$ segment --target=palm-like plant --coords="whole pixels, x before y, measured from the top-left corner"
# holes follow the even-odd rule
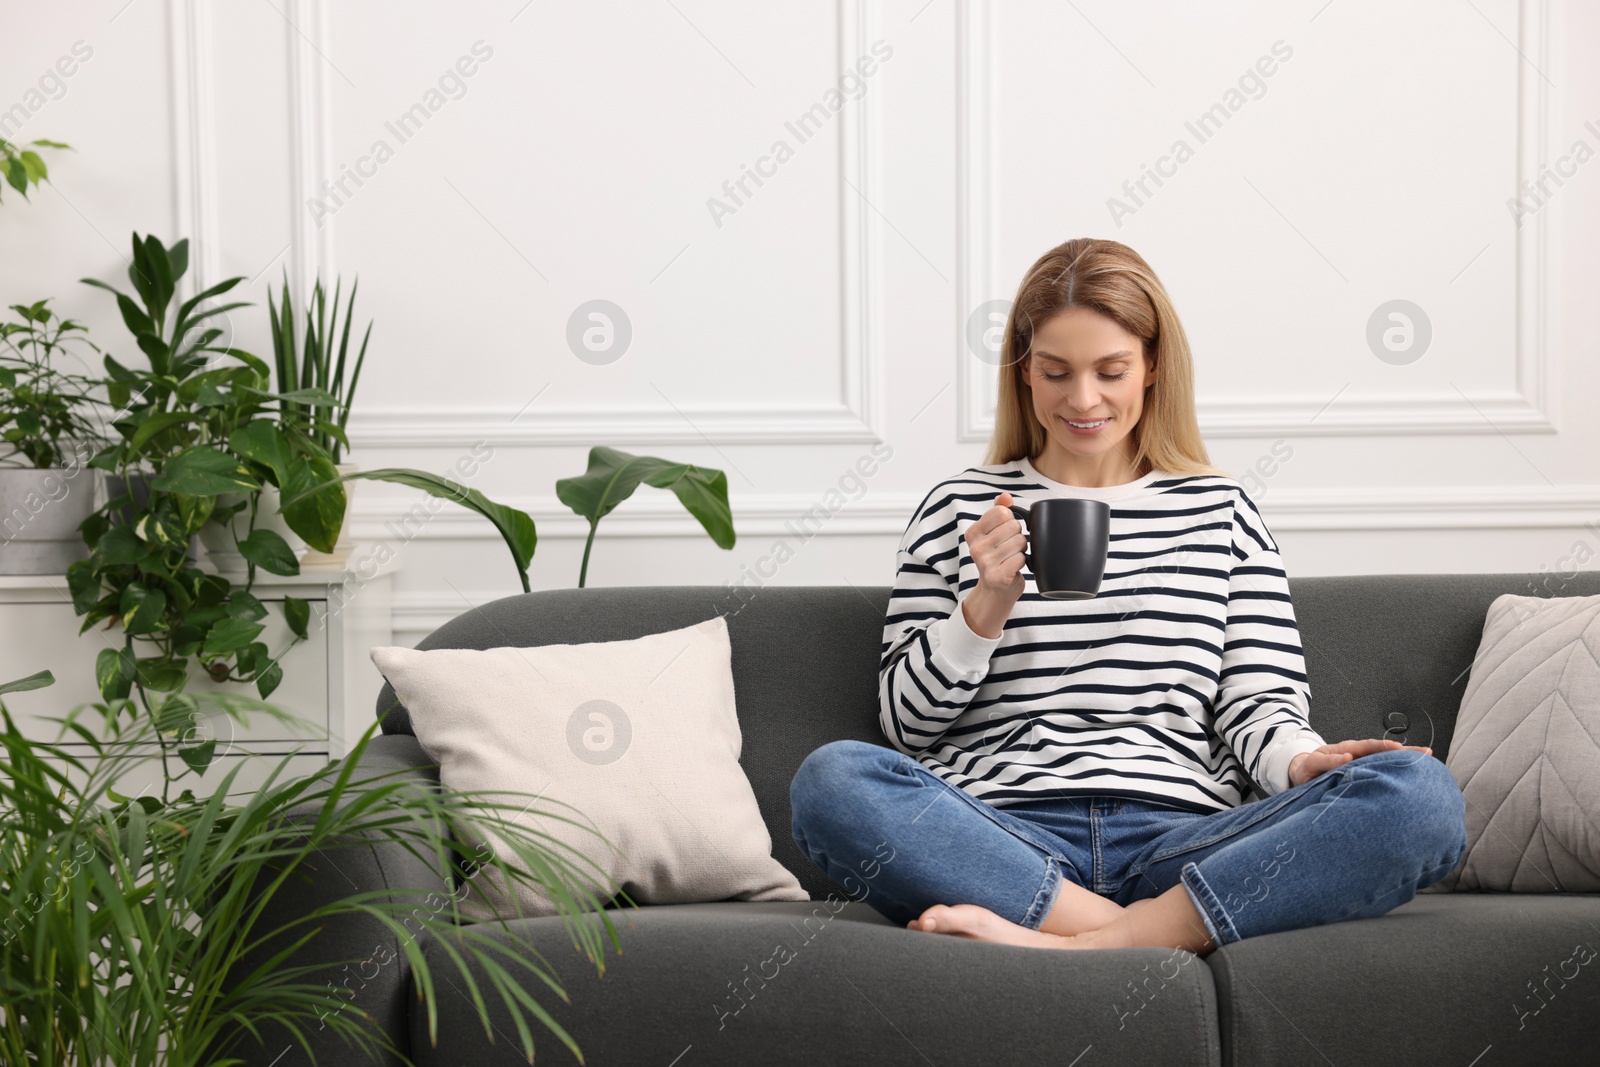
[[[517,818],[525,809],[513,796],[426,791],[368,770],[359,782],[351,778],[377,727],[368,728],[347,759],[302,778],[283,781],[284,759],[260,788],[232,794],[235,768],[208,799],[186,790],[174,801],[122,796],[114,785],[144,761],[153,724],[147,715],[125,715],[125,701],[99,706],[105,738],[79,721],[84,708],[61,719],[62,735],[87,745],[94,758],[81,761],[67,746],[27,738],[0,703],[0,923],[0,1062],[41,1067],[229,1064],[262,1027],[288,1033],[313,1056],[305,1035],[326,1025],[367,1054],[381,1046],[399,1054],[386,1035],[364,1024],[331,983],[311,980],[327,964],[291,964],[295,953],[342,916],[365,915],[388,927],[409,962],[431,1029],[436,1017],[437,979],[446,978],[473,997],[497,995],[514,1018],[530,1063],[535,1051],[528,1015],[543,1023],[582,1060],[575,1042],[526,992],[545,983],[566,998],[554,975],[459,921],[455,896],[429,912],[390,890],[360,893],[314,908],[285,926],[268,929],[261,919],[274,895],[343,849],[391,841],[440,871],[454,863],[549,887],[574,942],[604,972],[604,940],[590,910],[620,950],[599,883]],[[502,853],[486,855],[439,831],[467,805],[474,825],[504,842]],[[416,942],[423,930],[449,935],[454,974],[436,973]],[[222,698],[234,715],[252,709],[293,718],[251,698]],[[47,686],[53,679],[46,672],[0,688],[0,694]],[[538,815],[584,824],[548,808]]]
[[[303,334],[297,334],[292,298],[285,273],[280,302],[275,304],[269,289],[268,302],[278,388],[282,423],[287,430],[298,430],[327,452],[337,465],[348,445],[347,422],[370,338],[373,323],[369,320],[353,363],[348,361],[354,303],[359,282],[354,283],[341,319],[340,305],[342,280],[337,280],[330,313],[327,296],[320,280],[315,283],[305,314]],[[305,402],[289,399],[305,390],[316,390],[332,398],[332,404]]]

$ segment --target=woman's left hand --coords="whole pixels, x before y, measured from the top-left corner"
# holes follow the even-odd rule
[[[1422,752],[1431,755],[1431,746],[1408,746],[1391,739],[1366,739],[1362,740],[1350,740],[1322,746],[1316,749],[1296,755],[1290,764],[1288,773],[1290,787],[1298,786],[1327,771],[1332,770],[1356,758],[1377,752],[1403,748]]]

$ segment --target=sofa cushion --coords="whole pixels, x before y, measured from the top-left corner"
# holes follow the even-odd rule
[[[559,918],[472,927],[524,953],[537,949],[572,1000],[569,1005],[542,984],[529,990],[578,1044],[587,1063],[664,1065],[843,1064],[903,1065],[1001,1063],[1142,1063],[1170,1065],[1216,1064],[1219,1057],[1211,976],[1204,963],[1190,953],[1159,949],[1071,952],[989,944],[892,926],[866,904],[837,897],[805,903],[733,903],[665,906],[611,911],[623,952],[606,947],[604,977],[578,952]],[[411,1050],[420,1065],[521,1061],[511,1016],[488,990],[494,1047],[467,994],[443,997],[436,1039],[430,1039],[424,1012],[411,1012]],[[570,1054],[549,1030],[533,1027],[538,1062],[572,1062]],[[446,947],[429,936],[420,945],[431,964],[444,964]]]
[[[1303,1067],[1307,1064],[1431,1064],[1487,1067],[1491,1064],[1593,1065],[1600,1035],[1600,896],[1589,894],[1513,895],[1463,892],[1420,896],[1383,916],[1272,934],[1230,943],[1204,959],[1215,977],[1225,1064],[1234,1067]]]
[[[1600,596],[1545,599],[1505,594],[1495,599],[1487,614],[1478,654],[1472,666],[1447,762],[1465,796],[1468,846],[1460,864],[1440,885],[1447,889],[1480,889],[1523,892],[1600,891],[1600,832],[1593,820],[1600,815]]]
[[[415,650],[395,647],[374,648],[371,657],[411,709],[417,740],[440,765],[440,784],[468,797],[455,827],[459,838],[489,843],[510,861],[502,836],[483,821],[479,797],[515,805],[494,814],[540,832],[558,861],[573,869],[567,880],[597,887],[604,901],[623,891],[640,904],[808,899],[795,877],[771,856],[771,839],[739,762],[741,735],[735,708],[727,622],[716,617],[688,627],[629,640],[521,648]],[[460,910],[475,920],[556,915],[558,910],[539,867],[539,880],[506,885],[499,869],[486,865],[469,882]]]

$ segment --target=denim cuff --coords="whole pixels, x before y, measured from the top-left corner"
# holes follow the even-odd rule
[[[1038,930],[1042,922],[1052,909],[1064,878],[1059,863],[1055,857],[1047,854],[1045,858],[1046,862],[1046,874],[1040,888],[1020,924],[1024,927],[1033,930]]]
[[[1189,862],[1181,869],[1180,878],[1205,923],[1209,935],[1217,948],[1241,939],[1236,927],[1219,899],[1206,882],[1194,862]]]

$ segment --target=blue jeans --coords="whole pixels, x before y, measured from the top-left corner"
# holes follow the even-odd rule
[[[805,759],[791,783],[792,834],[802,853],[849,893],[902,927],[934,904],[974,903],[1029,929],[1038,929],[1054,904],[1063,878],[1123,905],[1184,885],[1217,948],[1246,937],[1384,914],[1448,875],[1466,848],[1465,799],[1446,764],[1431,755],[1401,748],[1359,757],[1284,792],[1228,810],[1202,814],[1135,799],[1109,796],[1055,797],[997,808],[941,780],[913,758],[881,745],[843,739],[821,746]]]

